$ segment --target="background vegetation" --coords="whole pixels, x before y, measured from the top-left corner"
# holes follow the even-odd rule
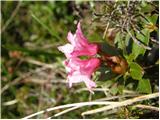
[[[2,1],[1,4],[1,55],[1,118],[22,118],[28,115],[51,107],[72,103],[99,100],[121,101],[144,94],[150,94],[158,92],[159,58],[159,28],[158,24],[159,14],[158,1],[150,2],[143,1],[129,2],[120,1],[114,2],[109,1],[103,2],[60,1],[46,1],[42,2],[26,1],[17,2],[9,1]],[[75,85],[71,88],[69,88],[66,82],[66,73],[62,63],[64,59],[64,55],[57,50],[57,46],[61,45],[67,42],[66,38],[68,31],[75,32],[78,21],[81,21],[83,31],[86,37],[92,42],[98,42],[101,46],[102,51],[108,55],[113,55],[128,64],[120,66],[120,71],[116,71],[115,69],[119,64],[112,61],[113,67],[106,65],[107,63],[103,62],[100,69],[95,73],[94,78],[98,86],[95,90],[95,94],[93,95],[86,90],[84,84],[79,84]],[[122,118],[158,118],[158,107],[159,105],[158,98],[148,99],[150,100],[140,101],[138,104],[149,106],[149,110],[144,107],[137,108],[135,104],[128,106],[124,106],[113,109],[108,112],[104,111],[96,114],[86,115],[80,115],[83,111],[95,109],[102,106],[86,106],[56,117],[52,116],[61,111],[60,109],[36,116],[35,118],[46,118],[50,117],[55,118]]]

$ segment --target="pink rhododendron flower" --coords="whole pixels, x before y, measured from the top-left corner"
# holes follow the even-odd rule
[[[59,50],[64,53],[67,58],[64,62],[65,67],[68,74],[67,79],[69,83],[69,87],[71,87],[73,83],[75,83],[84,82],[87,87],[89,91],[93,93],[92,88],[97,86],[96,85],[95,82],[94,83],[91,79],[92,75],[96,69],[100,64],[100,60],[97,58],[91,58],[92,57],[97,54],[98,50],[98,45],[96,44],[89,43],[87,39],[84,36],[81,30],[80,23],[78,23],[76,33],[74,34],[73,35],[70,31],[68,34],[67,38],[70,43],[68,43],[63,46],[58,47]],[[81,58],[77,58],[81,56],[90,56],[90,58],[90,59],[84,60],[79,59]]]
[[[75,34],[71,34],[73,33],[69,32],[67,38],[70,43],[67,43],[66,45],[58,47],[59,50],[64,53],[67,58],[75,57],[84,55],[91,56],[95,55],[97,53],[98,49],[98,48],[97,44],[93,44],[88,42],[87,38],[85,38],[81,30],[80,21],[77,26],[77,29]]]
[[[90,91],[92,92],[92,88],[95,87],[96,87],[95,81],[94,83],[91,79],[93,73],[100,64],[100,60],[97,58],[91,58],[87,60],[82,60],[78,58],[71,58],[73,59],[69,59],[68,61],[65,61],[65,66],[68,73],[68,77],[67,77],[69,84],[70,88],[71,87],[73,82],[74,83],[84,82],[89,90]]]

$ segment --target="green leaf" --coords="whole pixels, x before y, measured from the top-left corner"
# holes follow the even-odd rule
[[[149,79],[141,79],[140,81],[139,79],[138,88],[137,86],[137,91],[141,92],[142,93],[151,93],[152,91]]]
[[[149,24],[157,25],[156,24],[156,23],[158,19],[158,14],[153,14],[152,16],[150,15],[144,17],[147,19],[143,19],[144,25]]]
[[[147,5],[146,1],[144,0],[142,0],[142,7],[146,7]]]
[[[130,67],[130,74],[133,79],[137,80],[141,80],[143,76],[144,73],[142,67],[138,64],[134,62],[130,62],[132,63],[129,63]]]
[[[154,24],[156,24],[158,18],[158,14],[154,14],[151,16],[147,17],[150,22]]]
[[[124,87],[123,85],[118,85],[118,91],[121,95],[123,93]]]
[[[136,38],[144,44],[147,45],[149,44],[149,39],[150,35],[149,30],[145,29],[144,28],[141,32],[144,34],[136,33]],[[144,55],[144,54],[146,50],[147,49],[145,49],[133,42],[132,49],[132,54],[134,55],[134,59],[135,59],[140,55]]]
[[[131,37],[128,33],[125,38],[125,45],[129,45],[129,41]]]
[[[148,45],[149,41],[150,34],[148,29],[143,29],[141,32],[144,34],[136,33],[136,35],[137,39],[138,39],[145,44]]]
[[[128,63],[133,61],[135,58],[135,54],[132,53],[128,55],[125,55],[126,60],[127,58]]]
[[[109,88],[114,82],[111,80],[110,80],[103,82],[97,81],[96,84],[99,83],[97,84],[103,88]]]
[[[119,31],[116,35],[114,43],[116,44],[117,42],[118,48],[124,49],[123,48],[123,46],[121,41],[122,41],[120,32]]]
[[[116,95],[117,94],[119,90],[118,87],[113,86],[110,90],[111,94]]]
[[[144,55],[144,54],[146,50],[143,48],[139,46],[135,43],[133,43],[132,50],[132,55],[130,56],[132,56],[134,60],[140,55]]]
[[[146,13],[154,11],[155,9],[151,4],[147,4],[147,2],[143,2],[142,7],[140,7],[142,13]]]

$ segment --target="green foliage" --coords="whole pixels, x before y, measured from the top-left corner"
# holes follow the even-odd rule
[[[152,92],[151,88],[150,81],[149,79],[143,79],[139,80],[139,81],[138,85],[137,90],[142,93],[151,93]]]
[[[130,64],[129,62],[130,70],[130,74],[132,78],[137,80],[141,80],[143,76],[143,72],[144,74],[143,70],[139,64],[132,62]]]
[[[156,23],[158,19],[158,14],[154,14],[151,16],[146,18],[149,20],[149,21],[155,25],[156,25]]]
[[[150,44],[149,43],[149,40],[150,36],[149,31],[146,29],[144,29],[140,32],[142,32],[142,34],[136,33],[136,38],[146,45]],[[132,53],[134,56],[134,60],[140,55],[144,55],[146,50],[146,49],[143,48],[135,43],[133,43],[132,49]]]

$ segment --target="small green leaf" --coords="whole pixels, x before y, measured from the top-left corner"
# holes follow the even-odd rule
[[[150,33],[149,35],[149,30],[147,29],[143,29],[141,32],[144,34],[136,33],[136,35],[137,39],[144,43],[144,44],[148,45],[149,41]]]
[[[118,87],[118,91],[121,95],[123,92],[124,86],[123,85],[119,85]]]
[[[125,38],[125,45],[129,45],[129,41],[131,37],[128,33]]]
[[[145,29],[144,28],[141,32],[144,34],[136,33],[136,38],[144,44],[147,45],[149,44],[149,39],[150,35],[149,30]],[[140,55],[144,55],[144,54],[146,50],[147,49],[145,49],[133,42],[132,51],[133,56],[134,54],[134,59],[135,59]]]
[[[126,58],[128,62],[132,62],[135,58],[135,54],[132,53],[127,56],[126,54],[125,58]]]
[[[122,41],[120,32],[119,31],[116,35],[114,43],[118,45],[118,49],[119,48],[123,49],[123,46],[121,41]]]
[[[146,1],[144,0],[142,0],[142,7],[146,7],[147,5]]]
[[[134,60],[140,55],[144,55],[144,54],[146,50],[143,48],[139,46],[135,43],[133,43],[132,51],[132,55],[130,56],[132,56]]]
[[[152,91],[149,79],[141,79],[140,81],[139,79],[138,88],[137,86],[137,91],[141,92],[142,93],[151,93]]]
[[[106,81],[100,84],[101,87],[102,85],[102,88],[109,88],[113,83],[113,81],[111,80],[107,80],[109,81]]]
[[[148,19],[151,23],[156,24],[158,18],[158,14],[155,14],[149,17],[148,18]]]
[[[118,87],[113,86],[110,90],[110,92],[114,95],[116,95],[117,94],[119,90]]]
[[[147,4],[147,2],[146,2],[144,3],[143,3],[141,8],[140,8],[142,13],[146,13],[154,11],[155,9],[151,4]]]
[[[140,80],[142,79],[144,72],[143,74],[143,70],[142,67],[138,64],[134,62],[130,62],[132,63],[129,63],[130,67],[130,74],[133,79]]]

